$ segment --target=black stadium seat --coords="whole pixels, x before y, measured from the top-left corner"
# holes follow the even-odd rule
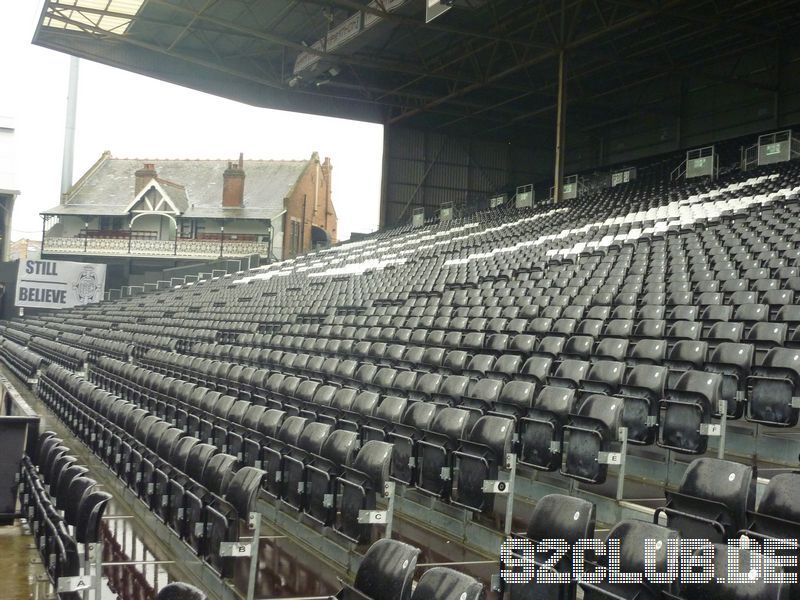
[[[361,448],[350,466],[345,467],[343,475],[337,478],[337,491],[336,500],[338,511],[337,529],[348,538],[363,543],[369,541],[371,530],[369,525],[361,524],[358,513],[363,510],[374,510],[376,506],[376,495],[384,496],[384,486],[389,480],[389,475],[392,458],[392,445],[384,442],[370,441]]]
[[[790,598],[795,593],[791,586],[796,584],[766,582],[764,578],[759,578],[753,581],[749,581],[745,584],[730,581],[730,577],[723,577],[723,581],[715,580],[705,583],[688,583],[680,586],[680,592],[675,597],[685,600],[744,600],[754,598],[761,600],[784,600]],[[725,544],[715,543],[713,547],[714,551],[713,565],[715,573],[729,573],[729,569],[732,562],[729,556],[729,547]],[[761,572],[767,571],[780,572],[780,567],[769,558],[763,555],[759,558],[762,562]],[[752,551],[746,548],[738,551],[740,564],[745,565],[754,563],[757,559],[750,556]]]
[[[524,535],[518,534],[514,537],[524,537],[534,545],[532,557],[517,551],[516,555],[525,558],[531,558],[537,568],[541,568],[545,560],[551,556],[551,549],[539,546],[545,539],[561,539],[567,543],[567,551],[552,567],[559,573],[568,574],[573,572],[572,561],[572,550],[578,540],[594,538],[595,529],[595,507],[592,503],[582,499],[558,494],[549,494],[539,500],[533,510],[527,530]],[[575,600],[577,591],[577,582],[570,577],[567,583],[535,585],[531,583],[506,583],[505,587],[509,592],[511,600]]]
[[[478,511],[489,511],[493,505],[493,495],[484,491],[484,482],[497,480],[499,471],[505,466],[507,455],[511,452],[514,433],[514,424],[512,420],[496,416],[483,416],[474,424],[466,440],[462,441],[458,449],[452,453],[451,463],[455,476],[455,492],[453,503]]]
[[[673,389],[667,389],[662,403],[665,408],[661,425],[658,445],[680,452],[691,454],[702,454],[706,450],[708,443],[708,432],[705,428],[710,424],[712,412],[716,412],[722,393],[722,375],[700,371],[690,370],[683,373]]]
[[[624,403],[621,399],[599,394],[592,394],[587,397],[570,417],[569,422],[563,429],[567,433],[565,459],[561,472],[565,476],[590,483],[604,483],[608,469],[608,461],[603,459],[604,455],[619,453],[621,448],[620,428],[624,426]]]
[[[751,467],[725,460],[706,458],[700,458],[693,461],[686,469],[678,491],[666,491],[667,505],[656,510],[656,520],[661,512],[667,515],[669,527],[677,530],[685,537],[701,538],[719,542],[733,538],[735,534],[747,525],[747,512],[754,510],[756,479],[755,470]]]
[[[411,600],[484,600],[485,592],[482,584],[470,576],[466,575],[445,567],[434,567],[424,572],[411,595]]]
[[[617,542],[619,549],[617,571],[621,573],[645,574],[646,565],[646,545],[652,543],[654,555],[651,559],[656,572],[662,573],[667,569],[668,549],[670,542],[675,549],[680,536],[675,530],[645,522],[623,520],[612,528],[605,541],[607,547],[611,541]],[[663,597],[661,592],[669,590],[668,585],[654,583],[642,577],[642,583],[619,583],[604,581],[599,583],[579,582],[585,600],[619,599],[634,600],[657,600]],[[610,559],[607,555],[597,562],[607,568]]]
[[[160,589],[155,600],[206,600],[207,596],[200,590],[186,583],[171,583]]]
[[[335,596],[340,600],[362,600],[366,597],[375,600],[409,600],[412,594],[413,576],[420,551],[412,546],[395,540],[382,539],[376,542],[370,547],[359,565],[352,588],[346,587]]]
[[[789,427],[797,425],[800,408],[797,399],[800,394],[800,352],[795,350],[775,348],[768,353],[760,366],[754,368],[748,380],[748,409],[747,420],[777,426]]]

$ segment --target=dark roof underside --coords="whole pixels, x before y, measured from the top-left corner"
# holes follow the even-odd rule
[[[566,49],[569,128],[581,128],[642,115],[661,115],[674,111],[681,85],[675,85],[670,97],[648,93],[654,83],[683,76],[760,90],[774,90],[775,54],[796,51],[800,38],[800,1],[796,0],[516,0],[459,0],[463,4],[426,26],[422,0],[380,0],[393,7],[391,13],[363,0],[147,0],[112,0],[104,11],[47,0],[34,40],[37,44],[258,106],[406,126],[458,135],[468,134],[510,140],[552,130],[556,94],[556,64],[560,46]],[[372,23],[348,41],[329,48],[314,44],[349,18]],[[118,12],[113,32],[99,18],[114,16],[115,1],[134,9],[135,15]],[[295,73],[296,59],[305,51],[315,60],[314,68]],[[737,69],[744,58],[749,60],[746,77]],[[763,56],[763,73],[751,63]]]

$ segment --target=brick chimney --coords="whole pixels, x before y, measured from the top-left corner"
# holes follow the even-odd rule
[[[138,195],[144,187],[149,181],[157,176],[154,163],[144,163],[143,167],[135,172],[135,187],[134,196]]]
[[[223,196],[222,203],[223,207],[239,207],[243,206],[244,185],[245,175],[243,167],[243,154],[240,153],[238,164],[229,161],[228,166],[223,175]]]

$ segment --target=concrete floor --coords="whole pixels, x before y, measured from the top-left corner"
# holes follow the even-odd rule
[[[37,580],[45,576],[40,562],[36,562],[37,554],[31,547],[33,543],[33,539],[19,524],[11,526],[0,527],[0,574],[2,574],[2,589],[0,589],[0,597],[6,600],[21,600],[34,597],[34,592]]]

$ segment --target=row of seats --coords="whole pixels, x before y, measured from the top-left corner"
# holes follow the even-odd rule
[[[386,422],[377,421],[377,423],[364,422],[360,428],[363,439],[388,439],[395,443],[395,457],[393,463],[394,468],[392,476],[403,481],[403,483],[415,483],[415,479],[410,476],[403,480],[403,473],[410,473],[409,465],[414,465],[416,455],[413,450],[404,452],[404,442],[403,438],[410,439],[412,443],[415,439],[415,434],[404,436],[400,433],[409,433],[408,428],[404,431],[399,427],[388,432],[382,425],[386,426]],[[261,427],[253,416],[268,414],[274,426],[279,415],[275,410],[270,411],[258,406],[238,401],[240,407],[232,412],[242,414],[242,424],[257,429]],[[418,461],[422,464],[431,465],[426,488],[423,482],[423,488],[431,491],[442,491],[440,476],[442,463],[430,459],[430,452],[432,452],[432,444],[428,443],[420,445],[429,456]],[[406,409],[407,414],[414,415],[419,418],[429,418],[428,424],[433,422],[432,416],[436,414],[435,407],[423,402],[413,404],[413,411],[409,410],[401,403],[396,403],[402,408]],[[147,378],[147,373],[130,365],[116,364],[109,360],[105,360],[103,366],[112,371],[116,370],[119,374],[125,372],[127,376],[135,375],[137,371]],[[499,446],[500,451],[495,453],[495,459],[494,464],[502,463],[503,452],[509,447],[509,441],[506,435],[502,435],[502,424],[494,427],[487,427],[488,432],[501,433],[502,442]],[[151,378],[142,380],[143,385],[138,393],[143,394],[145,389],[157,390],[161,387]],[[640,375],[643,380],[651,379],[651,370],[656,371],[664,367],[643,366],[639,367],[643,371]],[[421,427],[423,435],[417,432],[416,439],[422,439],[425,431],[436,432],[433,428]],[[525,432],[528,434],[522,436],[523,445],[529,437],[533,438],[533,432]],[[544,422],[531,419],[531,428]],[[231,409],[236,403],[233,398],[229,398],[228,403]],[[216,393],[208,390],[200,390],[202,394]],[[210,406],[220,406],[219,399]],[[463,419],[460,423],[464,427],[468,419]],[[478,483],[482,482],[481,476],[477,476]],[[480,470],[476,470],[474,474],[479,475]],[[632,388],[636,387],[633,383],[629,382]],[[541,445],[549,448],[551,444]],[[224,442],[230,441],[230,435]],[[443,415],[442,421],[448,420]],[[459,422],[452,419],[453,424]],[[207,416],[217,416],[212,413]],[[218,391],[217,394],[216,398],[220,398]],[[391,402],[386,407],[387,411]],[[115,379],[118,383],[121,379]],[[448,496],[445,492],[442,496]],[[204,401],[200,401],[201,406]],[[400,410],[401,415],[404,410]],[[322,419],[326,419],[323,414]],[[241,448],[241,443],[237,446]],[[487,418],[486,423],[490,422]]]
[[[49,361],[60,365],[74,371],[82,369],[89,359],[90,353],[79,347],[71,346],[61,342],[39,337],[32,337],[28,344],[29,348],[36,352]]]
[[[420,551],[405,544],[391,540],[380,540],[373,545],[362,560],[353,585],[345,588],[336,596],[340,598],[362,597],[358,593],[365,593],[374,600],[381,598],[443,599],[484,598],[483,586],[474,579],[447,568],[433,568],[425,572],[411,594],[411,579],[407,579],[404,585],[399,588],[387,587],[387,581],[374,581],[368,574],[373,569],[386,569],[386,562],[400,551],[413,554],[415,560],[404,568],[413,577],[413,566]],[[80,407],[77,403],[73,411],[68,404],[77,400],[66,395],[71,388],[87,390],[87,385],[55,365],[50,365],[39,381],[39,390],[42,397],[67,424],[92,447],[98,447],[102,450],[104,443],[96,443],[99,430],[90,425],[79,416]],[[292,486],[304,481],[308,489],[316,489],[321,480],[319,476],[327,479],[328,473],[319,459],[307,465],[312,476],[308,479],[297,479],[292,476],[294,469],[303,462],[303,458],[294,453],[286,456],[286,466],[270,472],[283,473],[286,477],[264,483],[263,487],[268,493],[274,492],[280,487],[290,490],[285,499],[290,505],[292,494],[299,489]],[[138,458],[135,449],[126,447],[125,442],[121,442],[105,453],[121,455],[119,460],[125,467],[122,474],[118,473],[129,486],[133,482],[140,493],[151,485],[144,472],[135,473]],[[163,422],[153,420],[148,429],[146,422],[154,417],[144,417],[139,421],[142,425],[133,427],[137,436],[143,436],[151,440],[153,428],[163,429],[161,439],[157,443],[161,451],[160,441],[174,430],[164,426]],[[351,432],[337,431],[325,441],[332,448],[345,446],[348,451],[358,447],[355,443],[356,434],[336,441],[336,434],[346,434]],[[359,456],[366,456],[362,468],[374,468],[369,462],[375,455],[374,448],[391,449],[388,444],[377,443],[366,443],[359,452]],[[343,506],[352,501],[350,488],[357,491],[369,482],[357,479],[349,481],[350,485],[338,491],[344,497]],[[208,528],[208,522],[195,512],[191,511],[192,506],[190,502],[185,508],[188,520],[195,523],[195,530]],[[236,495],[231,488],[237,485],[237,478],[246,471],[257,471],[243,467],[234,473],[228,474],[228,495]],[[122,409],[123,417],[117,417],[117,422],[126,427],[134,414]],[[313,431],[318,423],[311,423],[302,431],[309,440],[320,431]],[[187,470],[191,471],[191,463],[197,447],[203,445],[195,443],[187,455]],[[327,467],[333,469],[341,466],[338,462],[343,457],[333,455]],[[98,399],[103,393],[96,387],[88,394],[96,396],[93,406],[98,407]],[[357,475],[362,474],[357,456],[351,471]],[[88,404],[83,405],[84,419],[88,417],[89,406],[93,403],[90,399]],[[214,468],[211,457],[204,468],[204,478],[207,471]],[[216,472],[232,469],[231,461],[225,461],[225,465]],[[292,421],[288,421],[281,430],[286,431],[293,429]],[[174,489],[168,496],[171,505],[175,499]],[[112,432],[104,437],[113,446]],[[174,512],[181,512],[174,503],[170,508]],[[171,478],[180,477],[180,473],[172,471]],[[325,509],[324,499],[317,507]],[[301,440],[294,450],[300,449],[303,444]],[[145,464],[148,458],[140,457]],[[139,433],[144,429],[149,430],[144,434]],[[156,493],[160,486],[155,483]],[[359,503],[358,507],[363,510],[363,505]],[[96,419],[101,413],[94,413]]]
[[[379,498],[385,497],[392,461],[392,446],[382,441],[364,439],[354,427],[347,429],[335,427],[336,422],[288,413],[245,402],[193,384],[172,386],[175,380],[160,377],[141,385],[118,377],[127,364],[105,358],[99,367],[93,367],[89,374],[91,381],[108,388],[118,390],[122,397],[170,423],[183,432],[237,458],[243,464],[265,470],[268,475],[261,486],[267,495],[302,513],[322,526],[331,526],[351,540],[365,543],[374,535],[373,528],[359,522],[359,511],[376,509]],[[153,373],[134,367],[144,376]]]
[[[390,539],[383,539],[374,543],[366,552],[356,572],[353,584],[344,586],[334,597],[340,600],[363,600],[367,598],[371,600],[484,600],[485,596],[484,586],[474,578],[447,567],[434,567],[426,569],[415,585],[414,575],[420,553],[419,549],[403,542]]]
[[[100,356],[110,356],[122,360],[126,360],[134,354],[135,344],[127,341],[105,339],[85,334],[80,335],[68,333],[64,333],[59,336],[58,341],[63,345],[84,350],[88,355],[87,359],[96,362]]]
[[[514,446],[513,406],[508,413],[487,414],[396,397],[379,398],[377,394],[339,388],[333,398],[347,394],[353,403],[348,410],[308,402],[303,404],[287,402],[279,409],[241,399],[106,358],[89,372],[91,380],[137,402],[189,432],[241,457],[246,464],[260,464],[265,460],[271,463],[268,473],[281,472],[282,491],[277,482],[266,484],[273,495],[302,510],[307,508],[292,488],[299,481],[312,504],[329,492],[329,485],[309,485],[309,479],[319,474],[303,462],[309,457],[347,464],[346,454],[333,455],[337,447],[322,441],[333,427],[339,428],[328,438],[357,443],[384,441],[393,443],[391,479],[478,512],[493,509],[494,499],[482,490],[484,482],[496,480]],[[560,468],[567,476],[596,483],[604,481],[608,468],[597,461],[600,453],[619,449],[618,427],[621,423],[623,400],[590,392],[570,421],[571,409],[555,413],[558,390],[574,395],[575,390],[545,386],[544,393],[554,404],[549,412],[541,407],[520,420],[520,462],[545,470]],[[294,446],[279,462],[274,438]],[[641,365],[639,375],[645,384],[657,367]],[[709,374],[690,371],[685,377],[704,383]],[[375,408],[370,416],[360,413],[354,403]],[[314,429],[318,434],[318,443],[307,434]],[[561,450],[575,448],[567,453],[562,467]],[[721,387],[721,377],[713,374],[717,388]],[[638,403],[647,405],[647,398],[639,396]],[[313,448],[321,442],[322,455]],[[563,444],[565,437],[573,441],[571,445]],[[533,384],[517,382],[531,388]]]
[[[242,467],[236,457],[217,451],[216,447],[203,443],[155,416],[98,388],[59,366],[51,363],[41,375],[37,385],[38,395],[68,427],[114,471],[122,482],[203,559],[221,574],[228,577],[232,575],[231,559],[220,557],[220,542],[236,542],[239,538],[239,520],[246,521],[255,507],[257,493],[265,475],[264,471],[250,467]]]
[[[54,432],[46,431],[38,439],[33,456],[24,456],[21,465],[18,490],[21,511],[27,521],[51,583],[56,586],[59,578],[80,575],[85,555],[85,544],[99,542],[101,520],[112,495],[99,489],[96,481],[89,476],[87,468],[79,463],[62,440]],[[67,593],[59,595],[63,600],[79,598],[78,593]]]
[[[506,334],[513,335],[527,333],[541,337],[548,336],[590,335],[594,337],[665,337],[672,340],[715,338],[715,333],[711,328],[721,323],[730,323],[739,339],[762,335],[763,323],[770,322],[782,331],[782,340],[786,340],[789,326],[794,332],[800,319],[800,306],[793,304],[783,306],[772,315],[768,304],[745,303],[735,304],[735,297],[726,304],[700,305],[695,304],[674,306],[668,312],[664,305],[646,304],[638,307],[630,305],[612,307],[605,305],[586,306],[575,304],[564,306],[549,306],[542,310],[537,306],[526,306],[521,310],[516,305],[504,311],[524,315],[512,318],[420,317],[366,318],[367,325],[308,325],[295,328],[308,333],[240,334],[236,338],[248,345],[261,345],[262,341],[283,335],[288,343],[298,336],[303,338],[352,339],[356,341],[381,341],[389,343],[409,343],[413,345],[459,347],[463,341],[473,346],[478,335]]]
[[[33,380],[41,367],[48,363],[46,359],[41,355],[26,348],[8,339],[0,339],[0,361],[22,380],[27,382]]]
[[[309,369],[308,354],[302,368],[295,369],[300,354],[287,364],[282,353],[280,367],[273,371],[211,361],[153,351],[141,361],[159,373],[213,387],[221,392],[276,408],[317,413],[321,406],[354,413],[359,422],[375,415],[388,417],[390,423],[402,420],[402,414],[390,415],[381,410],[383,397],[391,397],[390,405],[397,408],[398,400],[427,401],[475,412],[474,417],[494,413],[515,419],[519,439],[526,440],[524,428],[534,413],[556,413],[559,430],[570,415],[593,410],[581,405],[592,392],[609,396],[620,395],[615,407],[619,414],[613,417],[609,410],[606,423],[613,432],[619,426],[628,426],[631,441],[640,444],[653,444],[660,427],[659,444],[681,452],[703,453],[707,444],[707,437],[699,430],[718,414],[719,400],[729,400],[729,414],[735,418],[742,415],[748,381],[756,388],[751,412],[766,404],[766,411],[786,405],[786,410],[792,413],[791,399],[794,387],[790,386],[788,401],[785,394],[776,397],[763,395],[762,382],[773,384],[781,380],[767,378],[771,368],[763,367],[762,379],[751,378],[749,366],[741,363],[749,356],[734,344],[732,348],[722,347],[717,360],[706,369],[717,372],[704,376],[706,363],[695,364],[678,354],[667,366],[639,365],[628,367],[622,362],[600,360],[591,362],[568,359],[557,362],[548,357],[532,357],[523,364],[519,356],[508,356],[506,372],[478,372],[483,378],[473,379],[466,375],[445,375],[427,372],[418,377],[415,371],[398,371],[369,364],[358,365],[354,360],[323,359],[318,371]],[[693,406],[688,409],[678,403],[688,402]],[[775,349],[778,359],[785,350]],[[335,385],[320,383],[323,377]]]
[[[574,363],[577,375],[570,377],[576,384],[588,376],[586,363],[613,361],[618,363],[616,388],[635,366],[642,364],[661,366],[669,371],[668,387],[673,387],[686,370],[704,370],[722,374],[724,378],[722,397],[728,404],[728,417],[734,419],[747,415],[748,420],[772,426],[787,427],[796,426],[798,411],[791,401],[797,390],[784,394],[775,403],[757,390],[765,376],[780,370],[795,379],[797,349],[771,348],[756,365],[757,345],[723,340],[712,347],[707,342],[682,340],[670,345],[661,339],[641,339],[633,343],[625,338],[606,338],[597,342],[590,336],[548,337],[538,341],[533,336],[517,335],[507,345],[481,347],[475,354],[455,349],[411,347],[364,342],[350,346],[350,351],[338,349],[343,359],[325,354],[299,353],[279,349],[200,345],[201,358],[154,351],[142,357],[141,362],[165,372],[176,366],[181,377],[203,381],[208,385],[224,386],[229,393],[248,394],[256,387],[270,389],[271,368],[286,374],[338,381],[345,385],[388,394],[428,397],[438,393],[437,382],[447,375],[467,376],[471,382],[500,389],[497,381],[517,380],[542,382],[556,373],[564,360],[580,360],[584,364]],[[426,378],[424,391],[416,388],[424,375],[434,372],[439,376]]]
[[[409,404],[405,399],[388,397],[376,409],[377,416],[367,419],[357,409],[345,412],[319,405],[314,413],[309,407],[281,410],[223,395],[216,391],[192,384],[175,384],[176,380],[105,358],[99,366],[91,368],[90,379],[101,386],[114,390],[187,431],[236,455],[246,464],[263,465],[271,475],[264,486],[268,493],[325,525],[333,524],[338,511],[342,531],[360,541],[366,538],[367,528],[360,528],[365,534],[354,536],[357,511],[346,508],[353,470],[360,471],[360,487],[380,493],[389,479],[408,485],[416,484],[416,464],[422,465],[420,490],[451,500],[450,490],[455,487],[454,502],[476,511],[488,511],[493,505],[491,494],[483,493],[483,481],[496,479],[512,449],[514,429],[511,419],[419,402]],[[374,496],[361,494],[356,505],[361,509],[373,508]],[[423,441],[411,422],[430,435]],[[418,456],[417,439],[425,449],[425,458]],[[370,394],[360,402],[377,399],[377,395]],[[436,439],[444,440],[444,445],[434,446]]]
[[[607,338],[635,339],[652,338],[664,338],[674,342],[682,340],[704,340],[712,343],[716,340],[766,342],[781,343],[794,338],[796,329],[789,335],[788,327],[798,324],[798,316],[793,314],[795,306],[783,307],[772,324],[766,322],[764,311],[759,305],[741,305],[734,315],[731,306],[718,306],[719,310],[709,307],[695,320],[692,314],[672,314],[685,318],[672,320],[663,318],[663,306],[652,312],[645,305],[636,313],[616,309],[612,312],[609,307],[592,307],[585,317],[533,317],[529,319],[518,318],[494,328],[475,329],[471,331],[457,327],[435,328],[445,324],[436,319],[429,328],[416,323],[416,327],[391,325],[363,327],[336,325],[307,325],[296,329],[309,331],[305,334],[238,334],[235,343],[245,346],[268,347],[335,353],[372,342],[453,349],[467,348],[474,351],[482,348],[508,346],[511,340],[531,338],[538,340],[553,337],[588,336],[596,340]],[[584,307],[568,306],[562,314],[578,314]],[[211,345],[198,343],[191,350]],[[768,327],[778,328],[769,334]],[[696,312],[698,306],[687,307]]]

